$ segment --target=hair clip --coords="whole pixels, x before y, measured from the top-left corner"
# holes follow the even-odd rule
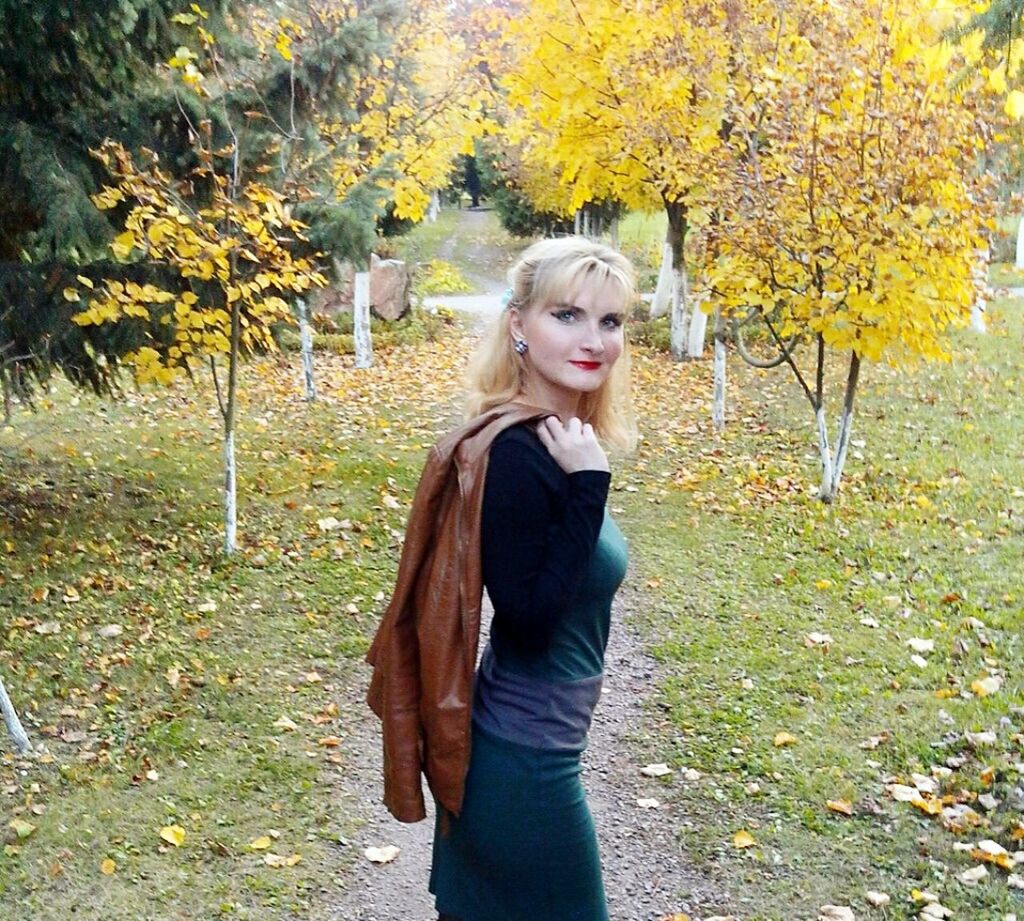
[[[505,290],[501,296],[501,303],[502,309],[508,309],[514,300],[514,294],[513,289],[510,287]]]

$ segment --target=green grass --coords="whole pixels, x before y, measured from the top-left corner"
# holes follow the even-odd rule
[[[710,463],[689,444],[654,451],[643,478],[666,483],[666,488],[621,496],[638,573],[654,594],[648,613],[639,618],[668,674],[656,701],[675,731],[660,742],[659,756],[706,774],[704,781],[670,788],[684,826],[678,834],[687,854],[735,896],[728,909],[744,919],[810,918],[822,903],[844,903],[862,911],[864,889],[877,888],[894,896],[888,917],[912,917],[906,898],[914,887],[933,889],[959,917],[994,918],[1022,906],[994,868],[990,882],[972,891],[952,878],[973,862],[952,849],[956,837],[907,804],[896,803],[884,793],[882,777],[927,771],[967,745],[950,731],[997,729],[1002,716],[1021,728],[1010,708],[1024,704],[1022,681],[1024,598],[1019,572],[1024,546],[1020,404],[1024,381],[1019,306],[997,303],[993,336],[960,336],[954,363],[906,376],[871,367],[858,402],[854,439],[865,442],[862,459],[851,455],[839,503],[825,507],[809,494],[814,479],[813,416],[782,370],[766,374],[732,363],[732,393],[741,392],[736,410],[757,426],[733,426]],[[986,789],[977,777],[987,763],[1000,766],[999,800],[1012,794],[1021,753],[1020,737],[1004,725],[994,750],[970,759],[955,779],[979,793]],[[993,666],[1006,678],[1001,692],[985,699],[956,696]],[[1006,814],[965,840],[993,837],[1015,851]],[[910,637],[934,638],[935,648],[923,669],[911,663]],[[730,842],[741,827],[753,833],[758,846],[740,852]],[[831,645],[807,647],[803,638],[812,631],[832,635]],[[827,809],[828,799],[853,802],[849,819]],[[796,745],[777,748],[772,741],[780,730],[797,736]],[[871,751],[860,742],[887,731],[892,739]],[[700,483],[680,491],[670,485],[683,472]],[[985,648],[969,618],[984,622]],[[786,488],[765,490],[782,477]],[[787,492],[794,476],[802,491]]]
[[[428,444],[453,424],[467,342],[452,334],[441,351],[425,340],[378,351],[375,368],[356,371],[348,357],[318,353],[319,404],[306,407],[294,355],[246,366],[239,434],[241,547],[229,562],[220,557],[220,429],[206,382],[104,403],[57,385],[38,416],[21,415],[0,436],[0,612],[5,631],[0,669],[45,757],[32,762],[0,757],[0,791],[7,815],[32,822],[36,831],[19,841],[4,821],[0,851],[0,916],[27,919],[291,918],[324,912],[355,855],[337,842],[355,823],[338,791],[349,762],[344,740],[366,671],[360,662],[395,578],[397,540]],[[676,819],[668,832],[722,894],[720,909],[746,921],[814,918],[821,904],[848,901],[861,914],[867,887],[891,893],[887,919],[917,917],[908,898],[913,888],[930,888],[961,917],[988,921],[1022,908],[998,869],[976,890],[960,886],[954,875],[972,863],[952,843],[994,836],[1006,845],[1013,809],[998,810],[988,827],[957,838],[928,816],[887,796],[883,783],[965,752],[954,787],[983,793],[982,767],[998,771],[991,792],[1011,805],[1020,746],[1024,611],[1020,412],[1024,373],[1019,302],[993,303],[990,336],[958,335],[953,363],[907,373],[866,367],[841,499],[831,507],[817,503],[813,417],[784,368],[764,373],[730,362],[730,422],[724,436],[709,431],[710,363],[675,365],[647,347],[636,348],[637,399],[644,441],[635,457],[616,462],[611,504],[629,540],[638,601],[633,618],[660,662],[665,677],[651,691],[651,719],[636,732],[637,757],[699,769],[700,781],[670,780],[661,795]],[[269,868],[248,843],[272,829],[275,853],[303,857],[294,868]],[[983,700],[966,692],[987,669],[1003,675],[1003,688]],[[996,729],[997,746],[974,756],[962,732]],[[936,640],[923,669],[910,662],[912,637]],[[186,828],[183,848],[164,846],[158,830],[171,823]],[[757,846],[740,851],[731,844],[739,828],[753,833]],[[829,811],[826,800],[850,800],[852,818]],[[811,631],[832,635],[828,648],[804,644]],[[860,743],[884,732],[889,740],[868,751]],[[791,747],[772,744],[780,730],[797,737]],[[98,630],[113,623],[124,631],[106,639]],[[348,526],[325,530],[319,523],[333,517]],[[274,727],[285,716],[297,730]]]

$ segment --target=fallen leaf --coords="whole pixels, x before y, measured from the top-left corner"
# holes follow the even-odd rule
[[[789,732],[784,731],[780,731],[773,737],[773,744],[777,747],[782,747],[791,745],[797,743],[797,738]]]
[[[161,827],[159,834],[160,838],[176,847],[181,847],[185,841],[186,833],[185,829],[178,825],[172,825]]]
[[[855,916],[851,908],[847,906],[826,905],[821,907],[819,915],[818,921],[856,921]]]
[[[56,621],[47,621],[38,624],[33,628],[35,633],[42,635],[54,635],[60,633],[61,629],[61,625]]]
[[[273,723],[273,727],[285,731],[294,731],[298,729],[297,724],[292,720],[286,716],[283,716]]]
[[[976,885],[982,880],[988,876],[988,871],[984,865],[979,865],[963,871],[956,877],[965,885],[972,886]]]
[[[982,679],[978,679],[972,682],[970,687],[972,692],[979,697],[983,698],[999,691],[1002,681],[999,677],[990,675]]]
[[[848,816],[853,816],[853,809],[852,804],[848,801],[840,799],[841,800],[828,800],[826,803],[828,809],[835,812]]]
[[[113,875],[116,870],[116,864],[114,860],[108,857],[103,860],[100,865],[100,870],[103,875]]]
[[[735,834],[732,840],[733,845],[738,849],[745,849],[756,845],[756,841],[748,831],[744,830],[738,830]]]
[[[934,649],[934,639],[912,638],[906,641],[906,645],[910,646],[915,652],[921,653],[932,652]]]
[[[382,864],[388,863],[394,860],[400,854],[400,849],[392,844],[380,847],[369,847],[364,850],[364,856],[372,862]]]
[[[639,798],[636,800],[638,807],[645,809],[652,809],[657,808],[660,804],[658,800],[654,798]]]
[[[124,631],[123,625],[117,624],[108,624],[99,628],[98,631],[99,636],[105,639],[111,639],[121,635]]]
[[[36,830],[36,826],[22,819],[17,818],[10,821],[7,825],[12,829],[19,840],[28,838]]]
[[[666,763],[653,763],[641,768],[641,773],[646,776],[653,777],[660,777],[669,775],[673,773]]]
[[[865,898],[868,903],[874,907],[879,908],[885,907],[889,905],[891,901],[891,897],[887,894],[882,892],[872,890],[868,890],[865,894]]]
[[[249,844],[249,848],[252,850],[265,850],[271,847],[272,843],[272,839],[268,835],[263,835],[252,840]]]
[[[269,866],[277,868],[294,866],[301,861],[301,855],[296,854],[286,857],[278,854],[270,853],[263,856],[264,863]]]
[[[327,736],[318,740],[318,745],[324,747],[331,748],[339,746],[341,742],[340,738],[336,736]]]
[[[812,632],[805,635],[804,641],[806,646],[810,647],[817,646],[825,646],[829,645],[833,642],[833,638],[828,633]]]

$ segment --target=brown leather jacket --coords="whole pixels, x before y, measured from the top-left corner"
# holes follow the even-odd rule
[[[500,432],[515,424],[552,415],[552,411],[512,401],[484,413],[447,434],[429,452],[411,507],[394,592],[366,658],[374,668],[366,701],[382,721],[384,764],[384,803],[397,820],[413,823],[426,817],[420,775],[422,771],[437,801],[456,817],[460,811],[469,759],[473,680],[477,655],[483,585],[480,546],[480,519],[489,447]]]

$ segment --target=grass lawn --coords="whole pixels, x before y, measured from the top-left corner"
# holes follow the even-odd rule
[[[42,754],[30,761],[0,754],[0,917],[20,919],[293,918],[326,914],[336,882],[353,860],[351,812],[340,792],[353,707],[361,707],[362,656],[389,595],[402,530],[426,447],[457,420],[461,375],[472,342],[457,333],[440,348],[431,343],[380,350],[374,369],[355,370],[349,357],[317,353],[319,403],[306,406],[297,355],[247,366],[239,436],[241,549],[229,562],[220,558],[219,423],[206,382],[104,403],[57,385],[39,412],[0,432],[0,669]],[[710,433],[711,363],[671,364],[664,356],[637,349],[634,374],[644,442],[635,457],[614,460],[612,507],[627,538],[646,602],[632,617],[664,665],[641,741],[675,768],[661,795],[683,855],[721,883],[722,910],[746,921],[813,919],[822,903],[849,903],[860,917],[917,918],[914,890],[931,891],[960,917],[987,921],[1024,908],[997,865],[978,886],[956,880],[980,861],[956,846],[991,838],[1016,851],[1020,809],[1024,578],[1021,400],[1024,377],[1020,302],[995,302],[990,336],[957,335],[954,362],[901,375],[875,366],[865,369],[845,482],[834,506],[817,503],[813,416],[784,369],[760,373],[731,361],[729,427],[722,437]],[[873,914],[862,898],[868,888],[891,894],[890,908]],[[895,783],[917,787],[917,804],[894,800]]]

